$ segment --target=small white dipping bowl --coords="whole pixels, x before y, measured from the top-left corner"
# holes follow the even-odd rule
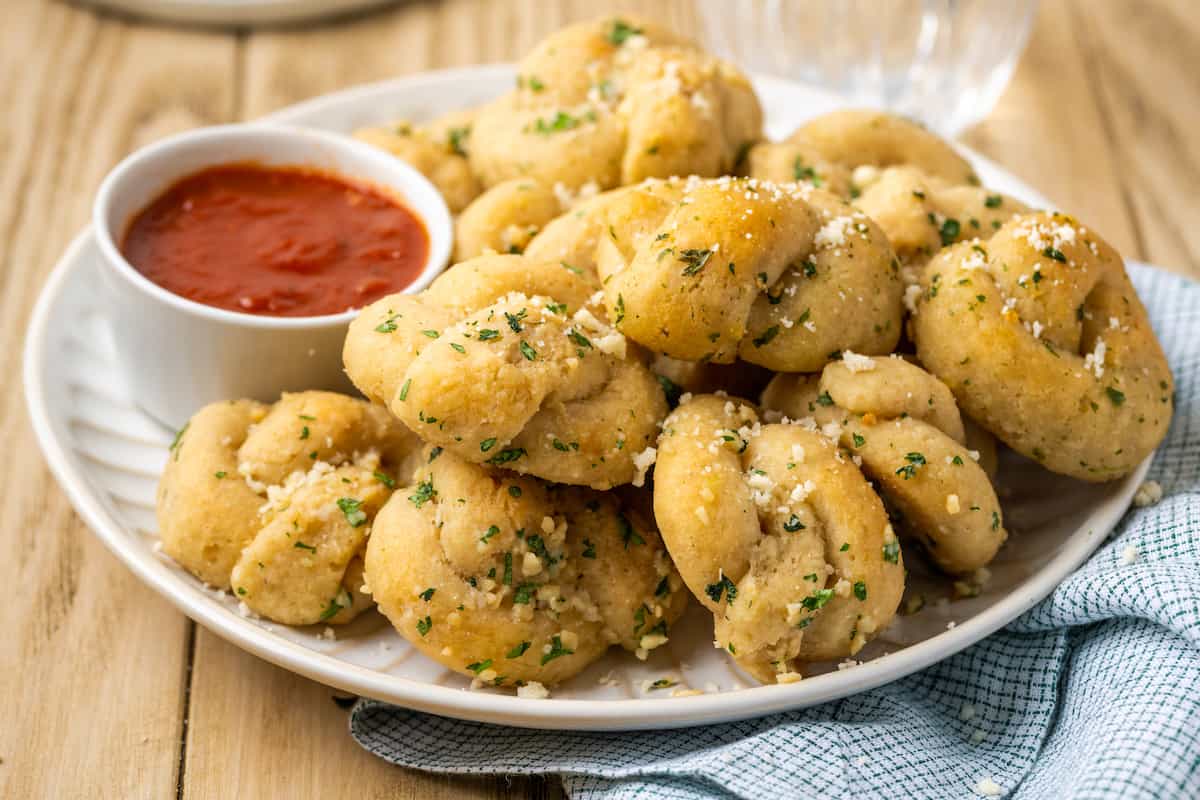
[[[423,221],[429,237],[428,257],[418,277],[403,291],[420,292],[446,265],[452,246],[452,221],[442,196],[424,176],[395,157],[362,142],[331,133],[267,124],[215,126],[183,133],[143,148],[122,161],[103,181],[93,207],[94,232],[104,259],[100,269],[110,296],[110,323],[124,380],[135,402],[158,421],[177,429],[201,406],[219,400],[243,398],[274,401],[281,392],[314,389],[353,391],[343,371],[341,352],[347,327],[357,310],[313,317],[276,317],[236,312],[202,304],[177,295],[149,280],[126,260],[118,247],[132,218],[177,181],[206,168],[235,163],[313,168],[371,186],[395,198]]]

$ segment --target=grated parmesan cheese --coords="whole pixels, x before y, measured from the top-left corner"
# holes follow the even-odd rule
[[[634,455],[633,460],[633,464],[637,472],[632,483],[634,487],[643,487],[646,475],[649,469],[656,461],[657,451],[655,447],[647,447],[646,449]]]
[[[1134,496],[1133,501],[1134,506],[1140,508],[1151,506],[1157,504],[1163,498],[1163,490],[1160,484],[1156,481],[1151,480],[1143,483],[1138,489]]]
[[[522,698],[529,699],[544,699],[549,697],[550,693],[544,685],[536,681],[531,681],[522,686],[517,689],[517,695]]]
[[[847,350],[842,353],[842,362],[850,372],[855,373],[874,370],[876,366],[875,362],[871,357],[859,354]]]

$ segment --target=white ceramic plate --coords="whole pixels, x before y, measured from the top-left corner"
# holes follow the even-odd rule
[[[64,254],[37,302],[28,333],[24,368],[27,399],[36,434],[50,466],[78,512],[107,546],[143,580],[193,619],[242,648],[283,667],[340,689],[428,712],[474,720],[543,728],[622,729],[666,727],[740,719],[832,700],[889,682],[951,655],[996,630],[1039,601],[1094,551],[1124,512],[1148,464],[1122,482],[1096,486],[1054,476],[1015,456],[1006,459],[1000,494],[1012,536],[992,566],[993,579],[979,597],[948,603],[932,602],[949,594],[946,580],[922,573],[918,555],[905,553],[911,570],[910,591],[923,591],[931,600],[921,613],[901,618],[858,657],[865,663],[846,670],[821,664],[817,675],[791,685],[755,686],[712,643],[712,618],[696,604],[672,632],[671,641],[643,663],[618,649],[544,700],[521,699],[497,690],[468,691],[466,680],[416,653],[374,611],[338,630],[336,641],[322,638],[323,627],[291,628],[241,616],[233,596],[208,589],[155,552],[154,490],[172,435],[138,410],[117,379],[96,269],[99,257],[90,231],[84,231]],[[273,115],[275,121],[342,131],[396,117],[419,119],[486,100],[511,86],[514,73],[509,67],[484,67],[424,75],[355,89],[312,100]],[[756,80],[773,136],[783,135],[804,118],[837,107],[836,98],[777,80]],[[1049,205],[1042,197],[991,163],[970,153],[985,184],[1035,205]],[[678,689],[705,689],[705,694],[673,697],[666,691],[643,693],[643,682],[667,677],[680,681]]]
[[[97,6],[146,18],[175,23],[223,26],[274,25],[290,24],[357,12],[396,2],[396,0],[83,0]]]

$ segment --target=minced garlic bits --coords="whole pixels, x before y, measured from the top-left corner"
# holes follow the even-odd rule
[[[822,431],[835,438],[872,481],[902,521],[901,530],[921,542],[932,559],[941,569],[953,574],[968,574],[990,562],[1007,536],[999,503],[986,472],[976,460],[979,454],[967,448],[963,421],[949,389],[928,372],[896,356],[867,358],[847,352],[841,360],[827,365],[820,376],[778,375],[763,394],[763,405],[796,419],[812,418]]]
[[[250,611],[284,624],[346,623],[372,605],[362,591],[362,552],[374,515],[397,483],[406,483],[420,448],[416,438],[381,408],[335,393],[311,391],[285,395],[272,407],[247,400],[211,404],[195,414],[172,447],[158,490],[157,515],[164,552],[205,583],[234,592]]]
[[[952,390],[961,408],[1002,441],[1051,470],[1088,481],[1107,481],[1130,473],[1162,440],[1172,415],[1173,381],[1167,361],[1119,256],[1099,235],[1063,214],[1039,213],[1016,217],[984,244],[965,242],[943,250],[926,267],[913,330],[920,361]]]
[[[841,658],[855,653],[893,618],[903,591],[904,571],[898,543],[881,502],[856,466],[838,452],[836,444],[803,424],[763,424],[751,404],[716,395],[689,397],[667,418],[660,441],[655,477],[655,513],[662,535],[686,585],[715,618],[715,643],[763,683],[797,673],[802,662]]]
[[[593,20],[566,27],[543,40],[519,63],[516,89],[481,108],[473,126],[469,156],[471,167],[487,188],[510,178],[532,178],[550,187],[560,183],[572,189],[594,182],[602,191],[648,178],[695,174],[713,176],[730,172],[741,150],[761,137],[762,111],[748,78],[734,66],[709,55],[691,41],[647,20],[628,17]]]
[[[643,361],[641,352],[607,323],[595,283],[559,264],[510,255],[489,255],[463,262],[444,273],[424,293],[390,295],[365,308],[350,327],[343,352],[347,373],[365,395],[385,405],[421,438],[471,462],[496,466],[558,482],[602,489],[635,481],[641,473],[634,459],[652,445],[667,408],[662,389]]]
[[[646,191],[624,189],[619,201],[609,205],[596,252],[597,271],[604,284],[609,317],[620,332],[651,349],[679,359],[728,363],[737,358],[778,371],[809,371],[821,368],[832,351],[850,349],[867,353],[889,353],[899,337],[902,289],[898,266],[881,230],[868,218],[834,196],[806,185],[728,178],[650,183]]]
[[[687,594],[650,520],[614,494],[547,484],[538,480],[471,464],[440,448],[426,448],[426,463],[409,486],[398,490],[377,516],[366,554],[366,580],[373,597],[400,634],[431,659],[487,685],[512,687],[533,681],[549,686],[575,675],[616,643],[644,658],[648,652],[667,643],[671,627],[686,606]]]

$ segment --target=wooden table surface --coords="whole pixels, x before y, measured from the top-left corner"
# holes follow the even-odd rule
[[[0,375],[0,437],[10,453],[0,464],[0,585],[9,587],[0,612],[0,796],[8,798],[495,797],[562,796],[555,779],[448,778],[394,768],[359,749],[347,735],[347,717],[329,689],[262,662],[199,628],[137,580],[84,528],[40,458],[25,412],[19,375],[23,332],[41,283],[72,236],[87,222],[93,193],[105,172],[130,150],[166,134],[194,126],[252,118],[323,92],[427,69],[514,59],[542,36],[568,22],[639,4],[593,0],[407,2],[380,13],[304,29],[248,33],[176,29],[128,20],[49,0],[7,0],[0,35],[0,244]],[[1102,233],[1126,255],[1200,277],[1200,19],[1189,1],[1043,0],[1033,37],[1010,86],[990,118],[963,137]],[[685,33],[699,31],[691,2],[640,3]]]

